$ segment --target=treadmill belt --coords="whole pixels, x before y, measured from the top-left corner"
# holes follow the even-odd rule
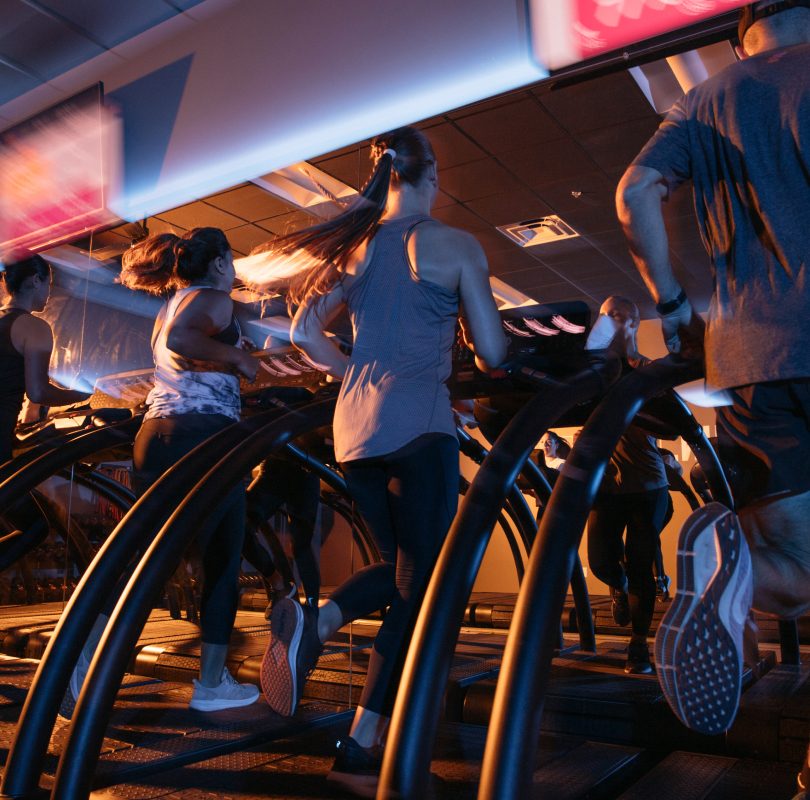
[[[276,741],[249,751],[213,759],[125,785],[112,786],[101,795],[94,795],[94,800],[125,798],[129,800],[148,800],[160,796],[172,800],[208,800],[224,795],[231,800],[256,800],[272,797],[281,800],[308,800],[312,798],[345,798],[347,794],[326,780],[334,759],[336,743],[348,733],[350,723],[346,718],[305,736]],[[536,757],[535,795],[563,800],[610,797],[617,786],[639,774],[645,763],[644,751],[634,748],[588,742],[578,738],[541,736]],[[432,765],[432,780],[424,800],[473,800],[476,796],[486,731],[472,726],[444,723],[439,728]]]

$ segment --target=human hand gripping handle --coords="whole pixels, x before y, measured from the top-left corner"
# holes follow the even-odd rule
[[[678,354],[689,360],[701,360],[704,356],[704,340],[706,325],[702,318],[693,309],[689,301],[685,299],[683,303],[675,310],[669,313],[661,315],[663,337],[668,350],[671,354]]]
[[[243,350],[238,348],[234,348],[236,355],[233,366],[234,370],[241,376],[245,378],[249,383],[255,382],[260,366],[260,361],[255,357],[247,353]]]

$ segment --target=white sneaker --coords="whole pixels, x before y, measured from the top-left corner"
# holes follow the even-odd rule
[[[735,515],[719,503],[710,503],[690,514],[681,530],[678,548],[677,590],[674,600],[659,626],[655,640],[655,660],[658,677],[667,700],[675,713],[687,727],[704,734],[716,735],[728,729],[736,716],[742,684],[744,633],[753,595],[752,567],[748,546]]]
[[[250,705],[258,699],[259,693],[258,687],[250,684],[239,684],[230,674],[228,669],[224,666],[220,683],[218,687],[210,688],[205,687],[195,679],[193,681],[194,691],[188,708],[203,711],[210,711]]]
[[[79,696],[84,682],[90,666],[90,662],[85,656],[83,650],[80,654],[78,661],[71,675],[69,683],[69,691],[73,699],[74,703],[78,702]]]

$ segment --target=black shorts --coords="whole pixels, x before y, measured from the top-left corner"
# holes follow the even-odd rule
[[[722,462],[731,465],[734,476],[730,481],[738,511],[755,503],[810,492],[810,378],[747,385],[728,390],[734,405],[717,409],[718,454]]]

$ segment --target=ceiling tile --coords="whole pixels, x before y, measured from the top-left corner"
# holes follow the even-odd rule
[[[620,227],[615,207],[611,205],[584,208],[574,211],[567,212],[564,220],[579,233],[587,235],[613,230],[618,230]]]
[[[526,248],[534,257],[548,264],[561,263],[572,260],[593,249],[589,242],[583,236],[555,241],[546,242]]]
[[[425,132],[432,145],[439,169],[442,170],[462,164],[487,158],[487,154],[452,124],[445,122],[444,124],[433,127]]]
[[[570,283],[549,268],[543,266],[538,263],[534,269],[526,269],[509,273],[504,273],[498,276],[511,286],[522,291],[529,287],[541,287],[557,285],[564,283],[568,287],[568,291],[576,291]]]
[[[537,260],[523,250],[514,245],[509,250],[486,253],[488,264],[491,274],[498,276],[505,280],[504,275],[521,271],[528,269],[545,269]]]
[[[459,119],[485,111],[508,106],[521,101],[525,98],[526,94],[525,90],[517,92],[500,97],[475,103],[447,113],[446,116],[452,119]]]
[[[228,231],[227,237],[233,249],[247,255],[256,247],[264,243],[274,237],[266,230],[254,225],[244,225]]]
[[[541,102],[558,122],[572,135],[631,120],[648,117],[660,123],[659,118],[629,72],[622,71],[589,80],[557,90],[549,90],[543,86],[537,93]]]
[[[150,235],[168,233],[173,233],[177,235],[184,233],[186,229],[180,226],[169,223],[157,217],[151,217],[147,219],[146,226]]]
[[[471,115],[457,121],[459,126],[489,152],[494,154],[526,147],[532,147],[565,136],[565,132],[534,99],[527,98],[516,103]]]
[[[538,147],[523,148],[499,154],[498,159],[502,164],[525,183],[532,186],[548,183],[566,178],[574,177],[597,171],[597,167],[580,146],[569,137],[548,142]]]
[[[489,224],[473,213],[463,205],[459,204],[453,204],[438,209],[434,208],[432,212],[432,216],[441,222],[452,227],[461,229],[469,232],[473,232],[489,228]]]
[[[465,205],[492,225],[499,226],[531,220],[551,214],[552,210],[530,190],[521,188],[517,190],[469,201]]]
[[[245,224],[243,220],[201,201],[197,201],[160,214],[161,219],[172,224],[178,225],[187,230],[198,227],[213,227],[225,230]]]
[[[630,164],[657,130],[658,124],[657,118],[643,118],[583,133],[575,137],[577,141],[598,165],[603,169],[615,168]]]
[[[249,222],[254,222],[287,213],[296,210],[295,207],[283,201],[256,185],[251,184],[220,194],[205,199],[207,203]]]
[[[435,116],[412,124],[413,127],[424,131],[435,126],[443,124],[448,120],[443,116]]]
[[[335,158],[330,158],[326,160],[312,160],[318,168],[347,185],[358,190],[363,186],[374,169],[370,157],[370,147],[364,147],[359,150],[356,146],[353,150]]]
[[[439,176],[440,185],[450,196],[461,202],[523,188],[517,179],[491,158],[440,171]]]
[[[615,205],[615,187],[600,171],[574,177],[566,177],[565,179],[532,187],[555,212],[565,218],[566,212],[600,206]],[[579,197],[574,196],[574,192],[580,193]]]
[[[582,293],[574,286],[568,283],[560,283],[552,286],[530,287],[526,287],[523,291],[539,303],[546,304],[576,301],[587,302],[592,308],[595,304],[594,301]]]
[[[456,201],[444,192],[440,190],[436,201],[433,207],[434,210],[450,205],[454,204]]]
[[[47,0],[46,5],[50,8],[93,34],[109,47],[113,47],[176,15],[178,11],[162,0],[139,0],[135,3],[116,3],[112,5],[106,2],[79,2],[75,0]]]
[[[610,260],[597,251],[592,250],[569,261],[554,265],[554,269],[563,275],[567,279],[575,281],[588,278],[614,276],[619,277],[627,277]]]
[[[256,222],[260,227],[275,234],[284,234],[289,233],[303,229],[317,223],[317,219],[308,213],[300,210]]]
[[[513,241],[503,234],[493,228],[475,232],[475,236],[481,244],[487,254],[516,251],[522,250]]]

